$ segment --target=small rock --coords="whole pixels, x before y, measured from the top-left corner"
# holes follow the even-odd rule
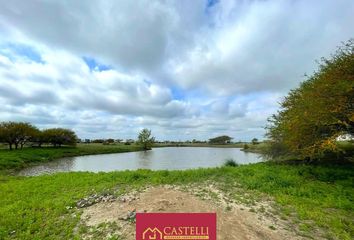
[[[88,197],[82,199],[77,202],[76,206],[79,208],[87,207],[100,202],[104,202],[111,201],[111,202],[115,200],[115,198],[114,196],[107,193],[106,193],[102,195],[94,194]]]
[[[117,219],[127,221],[131,222],[135,222],[136,216],[136,211],[135,209],[133,210],[128,212],[128,213],[125,217],[121,217]]]

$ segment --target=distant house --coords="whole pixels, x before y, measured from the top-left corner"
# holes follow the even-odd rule
[[[135,140],[131,139],[126,139],[125,143],[130,143],[130,144],[135,142]]]
[[[231,143],[231,140],[234,139],[228,136],[224,135],[223,136],[219,136],[214,138],[209,139],[209,143],[212,144],[227,144]]]
[[[340,136],[337,138],[337,141],[350,141],[354,140],[354,136],[349,134],[345,134]]]

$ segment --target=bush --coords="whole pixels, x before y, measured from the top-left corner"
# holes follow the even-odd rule
[[[246,149],[250,149],[249,148],[248,144],[244,144],[243,149],[248,150]]]
[[[237,164],[233,159],[228,159],[224,164],[224,166],[229,167],[235,167],[239,166],[238,162]]]
[[[318,69],[295,89],[291,90],[285,98],[281,101],[280,109],[276,114],[269,118],[269,123],[267,127],[267,135],[275,145],[272,150],[277,154],[290,154],[300,159],[319,160],[324,160],[329,152],[336,154],[340,154],[341,150],[337,143],[338,137],[349,135],[354,137],[354,90],[353,86],[354,66],[354,39],[351,39],[341,47],[338,48],[337,52],[327,59],[323,58],[319,63]]]

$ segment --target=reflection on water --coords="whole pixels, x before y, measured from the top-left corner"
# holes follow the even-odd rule
[[[30,176],[34,175],[47,174],[57,172],[65,172],[72,171],[75,162],[74,158],[67,158],[64,160],[57,160],[45,163],[37,166],[24,169],[18,173],[20,174],[18,175],[25,175]]]
[[[154,151],[143,151],[141,152],[137,152],[138,158],[138,164],[140,167],[138,168],[145,169],[151,169],[151,164],[153,157]]]
[[[168,147],[164,148],[154,148],[152,151],[108,154],[93,155],[65,158],[50,162],[37,166],[25,169],[19,172],[19,175],[28,175],[26,176],[36,175],[59,172],[77,171],[104,172],[119,170],[132,170],[141,169],[164,170],[179,170],[199,168],[204,168],[221,166],[228,159],[232,159],[241,164],[255,163],[262,161],[260,155],[253,153],[246,153],[237,148],[218,148],[196,147]]]

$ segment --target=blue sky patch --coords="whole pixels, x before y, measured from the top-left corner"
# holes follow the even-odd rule
[[[185,92],[181,89],[176,87],[172,87],[170,88],[172,93],[173,99],[177,100],[181,100],[185,98]]]
[[[142,80],[150,87],[152,84],[152,82],[146,79]]]
[[[219,2],[219,0],[207,0],[207,8],[213,7],[213,6]]]
[[[12,60],[16,57],[14,56],[19,56],[24,57],[32,61],[39,63],[44,63],[40,54],[36,49],[28,45],[22,44],[13,43],[9,43],[0,46],[0,52],[11,59]]]
[[[112,69],[112,67],[110,67],[110,66],[99,63],[93,58],[87,57],[86,56],[82,57],[82,58],[91,71],[97,70],[100,71],[104,71]]]

